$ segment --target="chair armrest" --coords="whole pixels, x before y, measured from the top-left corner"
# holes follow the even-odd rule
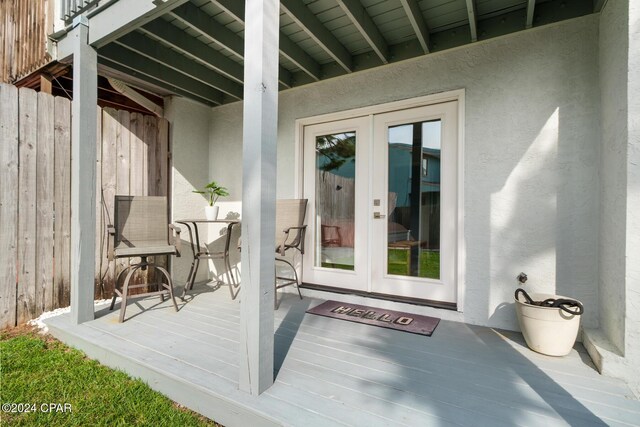
[[[283,247],[280,255],[284,256],[284,250],[287,248],[295,248],[299,250],[304,255],[304,243],[306,230],[307,226],[303,225],[304,226],[299,226],[289,227],[283,231],[287,235],[283,243]],[[289,245],[287,242],[291,230],[297,230],[296,236],[297,240],[295,238]]]
[[[181,228],[178,226],[174,224],[168,224],[169,229],[173,231],[173,232],[170,236],[170,243],[171,243],[176,247],[177,255],[179,258],[181,255],[181,237],[180,239]]]

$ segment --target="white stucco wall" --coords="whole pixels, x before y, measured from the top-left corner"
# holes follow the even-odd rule
[[[204,187],[209,181],[209,126],[210,108],[198,103],[177,97],[165,98],[165,117],[170,121],[170,135],[172,155],[172,220],[188,218],[203,218],[206,201],[202,195],[196,194],[192,190]],[[176,286],[183,286],[188,273],[192,258],[188,232],[183,227],[182,240],[182,257],[173,259],[173,276]],[[199,269],[197,280],[206,280],[208,276],[208,270],[204,261]]]
[[[278,145],[278,197],[294,196],[295,119],[463,88],[466,90],[464,209],[465,215],[466,271],[464,321],[517,330],[512,302],[516,276],[521,270],[529,274],[528,288],[571,296],[582,300],[587,308],[583,321],[586,326],[596,326],[598,315],[598,202],[599,97],[597,68],[598,16],[587,16],[391,65],[282,92],[280,98]],[[210,116],[210,167],[224,178],[235,200],[239,200],[241,191],[242,105],[237,103],[212,109]]]
[[[624,351],[625,273],[625,248],[626,220],[626,197],[627,117],[628,113],[627,104],[628,26],[627,18],[628,1],[609,1],[601,12],[599,38],[601,109],[602,113],[601,178],[601,187],[602,199],[600,217],[600,302],[601,318],[600,325],[603,332],[620,352]]]
[[[625,355],[630,359],[631,367],[630,383],[639,397],[640,395],[640,54],[640,1],[630,1],[629,10],[629,33],[628,100],[628,154],[627,163],[628,167],[627,176],[627,225],[626,246],[627,250],[626,283],[626,348]]]
[[[600,274],[599,278],[601,315],[599,329],[585,331],[585,345],[599,369],[606,374],[625,378],[636,394],[640,396],[640,176],[640,60],[637,54],[640,50],[640,6],[637,1],[621,0],[607,2],[601,13],[599,31],[601,110],[602,135],[601,146],[601,195],[602,201],[600,213]]]

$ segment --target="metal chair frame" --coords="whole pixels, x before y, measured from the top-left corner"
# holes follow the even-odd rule
[[[177,312],[178,308],[173,291],[173,283],[170,275],[164,267],[148,261],[148,257],[156,255],[173,255],[180,256],[180,228],[168,223],[166,209],[166,198],[159,196],[124,196],[116,195],[114,207],[114,225],[109,225],[107,229],[113,243],[108,253],[109,262],[121,258],[141,257],[141,262],[129,265],[118,274],[110,307],[113,311],[118,295],[122,298],[120,308],[119,322],[123,323],[125,316],[127,303],[130,298],[140,298],[159,295],[163,303],[166,295],[170,297]],[[123,221],[120,220],[119,211],[127,203],[130,207],[134,204],[141,205],[145,208],[145,203],[153,209],[154,221],[158,222],[158,215],[164,215],[165,222],[171,233],[164,233],[164,236],[154,236],[153,245],[146,245],[144,240],[132,242],[122,235],[129,216]],[[134,295],[128,295],[131,289],[150,287],[150,283],[131,285],[130,281],[137,271],[145,271],[149,268],[153,268],[164,276],[166,284],[159,275],[156,281],[157,290]],[[147,212],[140,212],[136,208],[132,218],[139,221],[146,218],[136,218],[134,215]],[[158,247],[158,241],[167,241],[164,245]],[[163,210],[159,212],[158,206],[164,206]],[[120,282],[124,276],[124,282]],[[124,243],[126,247],[122,247]],[[145,253],[145,249],[149,250]]]
[[[284,208],[285,210],[290,204],[292,208],[298,209],[302,212],[298,219],[299,223],[294,226],[290,226],[280,230],[276,229],[276,255],[275,261],[284,263],[290,267],[293,273],[293,278],[284,276],[278,276],[276,268],[274,300],[274,308],[278,308],[277,290],[294,284],[301,300],[300,281],[295,267],[292,262],[284,258],[287,250],[292,249],[298,250],[302,256],[304,253],[304,247],[305,235],[307,226],[304,223],[304,218],[306,213],[307,199],[293,199],[291,200],[277,200],[276,223],[279,224],[284,220],[278,217],[278,212],[282,216]],[[280,233],[284,233],[284,240],[282,238]],[[277,281],[281,281],[279,285]]]

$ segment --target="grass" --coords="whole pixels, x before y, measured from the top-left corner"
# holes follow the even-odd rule
[[[438,279],[440,274],[440,256],[439,252],[420,250],[420,264],[418,277]],[[409,268],[409,258],[410,254],[408,250],[402,249],[389,249],[388,256],[388,273],[390,274],[408,276],[410,275]]]
[[[410,251],[403,249],[393,249],[388,249],[388,274],[406,276],[410,276],[409,265],[409,261]],[[418,277],[426,278],[439,279],[440,271],[440,256],[439,252],[421,250],[420,255],[420,265]],[[323,262],[321,266],[327,268],[350,270],[354,269],[352,264],[331,263]]]
[[[152,390],[142,381],[131,378],[122,372],[113,370],[87,358],[82,352],[70,348],[49,336],[40,336],[25,326],[0,333],[0,400],[1,404],[12,403],[35,404],[36,412],[22,413],[0,412],[0,425],[23,426],[45,425],[50,426],[220,426],[212,421],[182,407],[159,393]],[[71,412],[41,411],[41,405],[50,403],[71,404]]]

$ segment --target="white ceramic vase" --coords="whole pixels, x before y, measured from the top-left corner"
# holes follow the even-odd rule
[[[217,220],[219,210],[219,206],[206,206],[205,209],[205,215],[207,220]]]

